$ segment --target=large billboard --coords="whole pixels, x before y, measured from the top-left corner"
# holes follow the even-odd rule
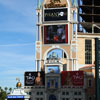
[[[61,85],[64,86],[83,86],[84,84],[84,78],[83,71],[62,71],[61,74]]]
[[[45,73],[43,72],[25,72],[24,77],[24,85],[27,86],[32,86],[37,85],[41,86],[45,84]]]
[[[59,9],[55,8],[57,9],[45,9],[44,12],[44,19],[45,23],[47,21],[67,21],[67,16],[68,16],[67,12],[67,8],[63,8]]]
[[[44,26],[44,44],[61,44],[68,43],[68,25],[67,24],[65,25],[52,25]]]

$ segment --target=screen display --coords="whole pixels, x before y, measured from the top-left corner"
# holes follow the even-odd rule
[[[50,66],[48,64],[47,69],[47,73],[59,73],[59,66],[54,66],[56,65],[52,66],[54,65]]]
[[[65,44],[63,43],[68,43],[68,25],[50,25],[48,26],[44,26],[44,44],[63,44],[61,43]]]
[[[24,82],[25,86],[29,86],[40,85],[44,85],[45,81],[45,73],[43,72],[25,72],[24,78]]]
[[[64,8],[60,9],[45,9],[44,12],[44,21],[63,21],[67,20],[67,16],[68,16],[67,12],[67,8]]]

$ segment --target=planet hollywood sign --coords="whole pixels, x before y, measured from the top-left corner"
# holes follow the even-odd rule
[[[45,4],[45,8],[53,8],[62,7],[66,7],[66,4],[62,4],[61,1],[62,0],[50,0],[50,3],[49,4]]]
[[[62,7],[66,7],[66,4],[59,4],[51,3],[49,4],[45,4],[45,8],[57,8]]]
[[[67,20],[67,14],[68,16],[67,12],[68,14],[67,9],[68,8],[59,8],[61,9],[55,8],[57,9],[45,9],[44,12],[44,21],[63,21]]]

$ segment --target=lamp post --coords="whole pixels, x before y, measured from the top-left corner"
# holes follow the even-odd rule
[[[99,94],[99,48],[98,43],[99,45],[98,38],[95,38],[95,88],[96,100],[100,100],[99,97],[100,99]]]

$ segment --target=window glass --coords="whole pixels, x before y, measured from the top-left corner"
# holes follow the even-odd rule
[[[90,40],[85,40],[85,64],[92,64],[92,41]]]
[[[66,92],[66,95],[69,95],[69,92]]]
[[[39,95],[39,92],[37,92],[37,95]]]
[[[65,92],[62,92],[62,95],[65,95]]]
[[[92,80],[90,78],[88,81],[88,87],[92,87]]]
[[[81,95],[81,92],[79,92],[79,95]]]
[[[74,95],[77,95],[77,92],[74,92]],[[75,99],[76,99],[76,98],[75,97]]]
[[[88,100],[92,100],[92,97],[90,96],[89,95]]]

